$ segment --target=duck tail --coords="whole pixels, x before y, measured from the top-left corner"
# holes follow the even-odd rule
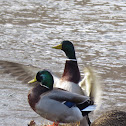
[[[87,96],[89,96],[94,103],[94,104],[98,106],[99,105],[100,105],[101,94],[102,92],[100,77],[98,75],[94,70],[92,67],[85,67],[84,70],[84,75],[85,75],[81,82],[80,81],[79,86],[83,89]]]

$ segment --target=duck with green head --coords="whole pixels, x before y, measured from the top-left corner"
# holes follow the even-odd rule
[[[62,76],[59,82],[55,84],[56,87],[64,89],[73,93],[75,93],[83,95],[88,95],[92,100],[92,101],[96,103],[96,99],[98,104],[101,94],[100,96],[100,91],[101,89],[99,81],[97,81],[98,76],[97,76],[91,68],[85,67],[86,71],[84,70],[85,77],[81,80],[80,72],[79,70],[77,61],[75,53],[74,45],[69,41],[63,41],[58,45],[53,47],[53,48],[62,50],[63,51],[64,51],[68,59],[66,61],[64,71]],[[88,116],[89,115],[85,116],[81,122],[80,126],[88,126],[90,124]]]
[[[80,73],[78,66],[77,59],[76,60],[75,50],[73,44],[69,41],[64,41],[62,42],[61,43],[61,44],[57,46],[55,46],[52,48],[59,49],[60,49],[64,51],[68,59],[66,61],[63,75],[62,76],[59,83],[55,85],[57,86],[55,87],[59,87],[74,93],[80,94],[84,95],[84,93],[81,88],[78,84],[80,81],[81,80]]]
[[[28,83],[32,83],[37,81],[40,83],[30,91],[28,95],[28,101],[32,109],[38,114],[44,118],[49,119],[47,120],[53,121],[59,123],[72,123],[77,122],[83,119],[83,115],[84,117],[86,112],[87,114],[87,109],[85,113],[85,111],[88,107],[88,106],[92,105],[92,102],[90,101],[88,96],[84,96],[74,93],[69,92],[65,90],[58,88],[53,88],[54,81],[53,78],[52,74],[48,71],[46,70],[42,70],[44,71],[39,71],[34,79],[28,82]],[[74,105],[70,107],[65,104],[66,102],[70,102],[74,103]]]

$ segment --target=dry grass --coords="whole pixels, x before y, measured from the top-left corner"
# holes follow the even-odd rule
[[[78,123],[66,124],[60,124],[57,126],[79,126],[80,124],[80,122],[76,122]],[[37,125],[34,121],[33,119],[28,125],[29,126],[47,126],[52,124],[50,124],[44,125],[46,124],[42,125]]]

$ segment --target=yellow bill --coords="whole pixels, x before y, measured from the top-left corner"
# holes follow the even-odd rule
[[[34,79],[28,82],[29,83],[33,83],[37,81],[36,76]]]
[[[59,49],[62,49],[62,44],[60,44],[58,45],[51,48]]]

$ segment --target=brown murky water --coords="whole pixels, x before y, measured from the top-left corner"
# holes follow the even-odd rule
[[[5,60],[16,62],[24,64],[32,64],[36,66],[41,66],[42,68],[46,68],[50,69],[54,72],[59,72],[59,75],[61,75],[63,71],[66,57],[63,52],[52,49],[51,47],[58,44],[63,40],[69,40],[73,42],[75,46],[76,52],[77,57],[81,74],[83,71],[83,67],[87,65],[95,67],[97,71],[102,78],[103,86],[102,106],[96,113],[95,115],[91,115],[92,119],[93,120],[100,116],[105,111],[117,108],[126,111],[126,0],[115,0],[111,1],[107,0],[40,0],[0,0],[0,59]],[[32,111],[27,102],[27,93],[30,88],[26,85],[22,85],[22,83],[13,78],[8,75],[0,75],[0,126],[25,126],[33,119],[38,123],[44,122],[41,117]]]

